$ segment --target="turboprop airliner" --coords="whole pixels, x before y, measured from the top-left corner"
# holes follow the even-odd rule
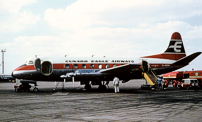
[[[78,81],[82,84],[85,85],[85,89],[90,90],[92,85],[99,85],[99,89],[105,89],[106,87],[103,81],[107,83],[113,80],[114,76],[118,77],[123,82],[127,82],[132,79],[139,79],[144,78],[151,84],[149,85],[154,85],[155,80],[149,76],[154,75],[158,75],[173,71],[183,67],[187,65],[194,59],[202,53],[200,52],[196,52],[187,56],[186,55],[182,39],[180,33],[176,32],[172,34],[170,42],[167,48],[163,53],[155,55],[146,56],[139,58],[135,59],[125,58],[127,59],[115,58],[106,58],[108,57],[98,58],[94,57],[88,58],[74,58],[66,57],[54,59],[49,59],[37,58],[26,61],[26,63],[21,66],[17,68],[13,71],[12,76],[17,79],[24,80],[24,84],[28,84],[34,81],[58,81],[71,82]],[[35,86],[34,91],[39,91]]]

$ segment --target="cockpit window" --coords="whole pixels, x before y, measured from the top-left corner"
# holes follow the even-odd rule
[[[28,64],[29,65],[33,64],[33,61],[29,61]]]
[[[33,65],[35,63],[31,60],[28,60],[28,62],[27,60],[25,64],[29,65]]]

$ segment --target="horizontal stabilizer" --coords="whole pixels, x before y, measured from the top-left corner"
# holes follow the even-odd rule
[[[187,65],[194,59],[202,53],[202,52],[197,52],[195,53],[194,53],[190,55],[180,59],[174,63],[172,64],[175,65]]]

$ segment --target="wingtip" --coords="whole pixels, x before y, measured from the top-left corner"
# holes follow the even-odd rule
[[[199,54],[199,56],[202,52],[195,52],[195,54]]]

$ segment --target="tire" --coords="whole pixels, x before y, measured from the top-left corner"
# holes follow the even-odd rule
[[[91,90],[91,86],[88,84],[86,84],[84,88],[87,90],[85,91],[90,91]]]
[[[101,91],[105,91],[106,90],[106,86],[104,85],[99,85],[98,89]]]
[[[141,85],[140,89],[143,90],[143,87]]]
[[[187,90],[191,88],[187,87],[186,87]]]
[[[39,91],[38,88],[34,88],[33,90],[34,92],[38,92]]]

